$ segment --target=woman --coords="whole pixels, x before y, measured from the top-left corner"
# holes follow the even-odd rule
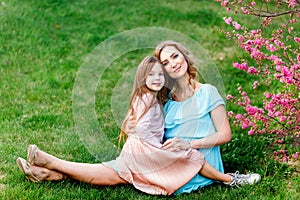
[[[207,162],[220,172],[224,172],[219,146],[230,141],[232,137],[230,127],[225,108],[225,104],[218,92],[216,88],[208,84],[202,84],[196,80],[197,70],[190,54],[185,47],[178,43],[173,41],[164,41],[157,46],[155,50],[155,56],[159,58],[169,76],[168,87],[170,89],[169,98],[164,106],[165,118],[165,137],[166,141],[163,148],[172,150],[177,149],[186,149],[190,147],[204,154],[206,162]],[[177,191],[177,193],[188,192],[212,184],[213,180],[203,177],[197,174],[191,181]]]

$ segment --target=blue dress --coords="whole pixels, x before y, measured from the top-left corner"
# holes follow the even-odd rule
[[[192,97],[182,102],[177,102],[170,99],[166,104],[164,108],[165,118],[165,140],[170,139],[176,137],[188,141],[199,139],[215,133],[216,131],[211,118],[210,113],[213,109],[220,105],[226,105],[223,99],[220,95],[215,87],[209,84],[202,84],[201,86]],[[220,146],[216,146],[212,148],[199,149],[198,151],[204,154],[205,160],[216,169],[224,174],[224,170],[220,150]],[[185,193],[189,193],[194,190],[196,190],[208,185],[212,184],[214,180],[203,177],[201,175],[197,174],[194,178],[182,187],[177,190],[175,194]]]

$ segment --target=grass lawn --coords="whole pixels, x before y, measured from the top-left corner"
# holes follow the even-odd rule
[[[194,0],[174,1],[156,0],[150,1],[98,0],[48,0],[40,1],[26,0],[22,1],[5,0],[0,3],[0,126],[0,199],[170,199],[299,199],[300,189],[300,176],[294,174],[292,169],[271,159],[267,139],[258,137],[248,137],[246,131],[233,127],[233,141],[221,147],[226,173],[238,170],[242,173],[250,171],[260,173],[263,179],[258,185],[235,188],[229,188],[223,185],[214,185],[189,194],[167,197],[146,195],[130,186],[99,187],[73,181],[30,183],[18,169],[15,161],[18,156],[26,157],[27,145],[34,143],[44,150],[61,158],[73,161],[96,163],[100,161],[90,152],[75,128],[73,104],[73,90],[78,72],[87,57],[100,43],[113,36],[127,30],[146,27],[160,27],[176,31],[189,37],[201,44],[211,57],[218,68],[227,93],[234,93],[238,83],[248,88],[255,79],[233,68],[231,63],[243,56],[231,41],[227,40],[219,30],[229,28],[223,24],[223,17],[229,14],[215,1],[198,1]],[[111,105],[115,87],[124,74],[135,68],[144,56],[152,52],[148,49],[139,49],[116,58],[103,73],[95,92],[95,113],[100,127],[112,143],[117,144],[117,137],[119,132],[118,121],[115,121]],[[257,19],[240,17],[238,21],[256,27]],[[237,109],[229,104],[227,109]],[[101,143],[96,145],[102,149]]]

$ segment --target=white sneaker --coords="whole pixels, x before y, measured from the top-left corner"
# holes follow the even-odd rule
[[[232,182],[224,182],[224,184],[231,186],[238,186],[246,184],[250,184],[251,185],[256,183],[260,181],[261,180],[261,176],[260,175],[255,173],[245,174],[239,174],[239,171],[234,172],[236,173],[227,173],[232,176],[231,181]]]

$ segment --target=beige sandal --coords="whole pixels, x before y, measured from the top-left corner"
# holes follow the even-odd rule
[[[27,159],[28,163],[32,165],[33,163],[34,165],[34,159],[36,158],[36,154],[38,150],[38,149],[37,145],[33,144],[28,146]]]
[[[22,172],[22,173],[26,175],[27,179],[32,182],[40,182],[40,180],[35,176],[33,174],[29,167],[30,167],[30,164],[24,159],[20,157],[16,160],[16,162],[19,168]]]

